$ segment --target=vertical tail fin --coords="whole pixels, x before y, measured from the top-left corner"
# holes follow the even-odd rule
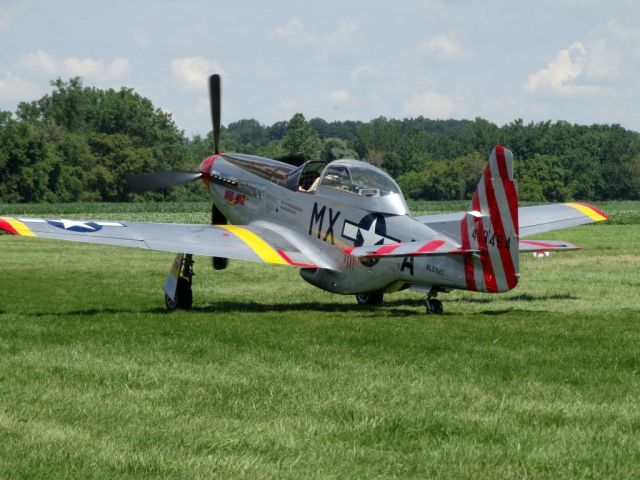
[[[512,152],[499,145],[494,148],[472,199],[471,208],[461,220],[461,239],[463,248],[479,250],[480,254],[465,254],[464,261],[466,283],[469,290],[492,292],[502,292],[510,290],[516,286],[519,278],[518,201],[517,186],[513,178]]]

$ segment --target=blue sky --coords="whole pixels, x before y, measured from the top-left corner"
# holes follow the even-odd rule
[[[223,73],[223,124],[247,117],[269,124],[302,112],[308,118],[369,120],[376,117],[484,118],[502,124],[521,117],[524,121],[563,120],[584,124],[613,122],[640,132],[640,5],[633,1],[615,0],[497,1],[427,0],[302,2],[298,1],[184,1],[0,0],[0,109],[14,111],[18,101],[35,99],[50,90],[49,79],[82,76],[87,86],[112,87],[129,86],[173,114],[178,126],[188,134],[210,130],[206,78],[211,72]]]

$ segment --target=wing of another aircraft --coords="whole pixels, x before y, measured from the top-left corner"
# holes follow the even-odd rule
[[[557,230],[609,219],[607,215],[592,205],[581,203],[565,203],[523,207],[518,208],[519,226],[519,233],[520,237]],[[428,215],[416,217],[416,219],[437,231],[441,231],[455,238],[460,238],[460,221],[466,213],[462,212],[449,214],[437,215]]]
[[[82,221],[62,219],[53,220],[47,219],[0,217],[0,230],[16,235],[90,243],[133,247],[177,253],[187,253],[206,256],[212,256],[279,264],[308,268],[320,267],[279,234],[262,226],[172,224],[103,221]]]

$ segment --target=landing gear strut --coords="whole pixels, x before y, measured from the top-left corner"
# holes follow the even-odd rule
[[[437,299],[438,289],[432,288],[427,295],[426,304],[426,310],[428,314],[442,314],[444,310],[443,309],[442,301]]]
[[[226,225],[228,222],[226,218],[222,212],[213,203],[211,214],[211,225]],[[217,270],[221,270],[226,269],[229,263],[228,258],[220,257],[212,257],[212,265],[213,269]]]
[[[190,310],[192,307],[192,279],[194,275],[193,268],[194,262],[191,254],[185,254],[180,267],[181,275],[177,279],[177,285],[174,299],[172,300],[165,292],[165,303],[168,310],[173,311],[177,309],[186,310]]]

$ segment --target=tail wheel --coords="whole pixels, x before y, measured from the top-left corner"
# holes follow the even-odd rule
[[[192,289],[188,280],[183,277],[178,278],[176,293],[173,301],[169,296],[165,294],[165,302],[168,310],[173,311],[178,309],[183,310],[190,310],[192,307]]]
[[[370,293],[357,294],[356,297],[357,302],[359,305],[376,306],[381,305],[383,301],[383,293],[374,292]]]

